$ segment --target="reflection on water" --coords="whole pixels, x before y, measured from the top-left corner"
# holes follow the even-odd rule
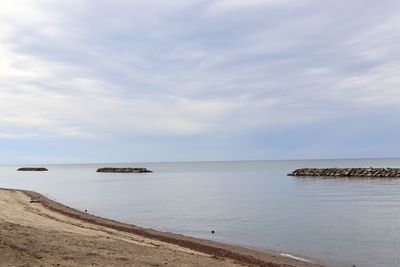
[[[262,161],[240,162],[154,163],[128,164],[111,164],[115,166],[136,166],[145,167],[155,172],[147,174],[117,174],[95,173],[96,168],[106,165],[50,165],[48,173],[23,173],[15,171],[16,167],[0,167],[0,187],[9,187],[35,190],[68,205],[103,216],[139,225],[211,239],[262,248],[284,251],[322,260],[337,266],[397,266],[400,260],[400,179],[339,179],[299,178],[285,176],[294,169],[304,167],[400,167],[400,159],[371,159],[363,160]],[[217,232],[213,235],[209,234],[211,229]]]

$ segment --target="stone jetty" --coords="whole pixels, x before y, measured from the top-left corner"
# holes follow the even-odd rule
[[[49,170],[43,167],[23,167],[16,170],[19,171],[47,171]]]
[[[377,178],[393,178],[397,177],[400,178],[400,168],[374,168],[369,168],[305,168],[297,169],[291,173],[288,174],[288,176],[309,176],[316,177],[314,176],[323,177],[354,177]]]
[[[103,167],[105,168],[101,168],[97,169],[97,172],[110,173],[148,173],[153,172],[145,168],[119,168],[107,167]]]

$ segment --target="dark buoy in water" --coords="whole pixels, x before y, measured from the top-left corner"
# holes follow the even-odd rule
[[[216,232],[213,230],[211,230],[211,233],[214,234]]]

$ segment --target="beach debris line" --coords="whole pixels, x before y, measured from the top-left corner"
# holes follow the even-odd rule
[[[97,172],[112,173],[150,173],[153,172],[145,168],[121,168],[107,167],[103,167],[105,168],[101,168],[97,169]]]
[[[19,171],[47,171],[49,170],[43,167],[23,167],[16,170]]]
[[[369,167],[371,168],[303,168],[294,170],[293,172],[288,174],[288,176],[311,176],[316,177],[314,176],[323,177],[354,177],[377,178],[400,178],[400,168],[375,168]]]

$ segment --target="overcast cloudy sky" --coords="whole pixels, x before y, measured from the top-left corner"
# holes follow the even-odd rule
[[[89,1],[79,0],[0,0],[0,163],[113,162],[209,160],[381,157],[400,157],[400,0],[323,0],[197,0],[178,0],[162,1],[140,0]]]

